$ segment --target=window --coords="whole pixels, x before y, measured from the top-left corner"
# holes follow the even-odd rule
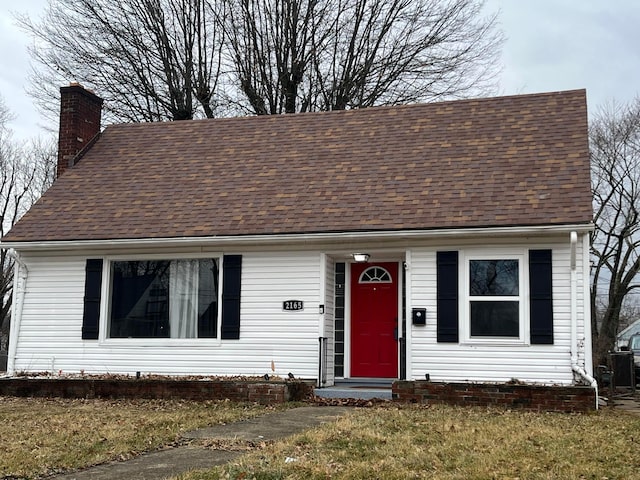
[[[470,340],[498,338],[502,339],[523,340],[524,334],[523,292],[522,277],[522,258],[472,258],[468,260],[466,275],[468,282],[467,299],[468,336]]]
[[[111,261],[111,293],[108,334],[109,338],[215,338],[217,334],[219,265],[218,259],[180,259],[176,260]]]
[[[361,275],[359,279],[359,283],[391,283],[392,281],[391,275],[389,273],[384,267],[373,266],[366,269]]]
[[[436,257],[437,342],[456,343],[526,345],[554,345],[553,254],[552,249],[530,249],[510,247],[483,251],[438,251]]]

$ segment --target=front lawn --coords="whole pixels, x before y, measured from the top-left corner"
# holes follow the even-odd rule
[[[590,414],[536,413],[490,409],[437,406],[381,406],[375,408],[355,410],[339,420],[254,451],[229,464],[208,471],[192,472],[178,477],[179,480],[248,479],[404,479],[417,478],[451,480],[488,479],[566,479],[587,480],[640,479],[640,417],[609,409]]]
[[[385,404],[371,408],[354,409],[336,421],[271,444],[244,444],[240,441],[202,441],[202,448],[235,449],[249,452],[227,465],[206,471],[192,472],[176,478],[183,480],[240,479],[398,479],[417,478],[440,479],[572,479],[587,480],[640,479],[640,417],[609,409],[589,414],[536,413],[493,409]],[[0,478],[32,478],[115,459],[125,459],[142,452],[180,442],[181,432],[215,424],[230,422],[262,414],[275,409],[258,405],[227,402],[198,402],[155,400],[76,400],[0,397]]]
[[[274,408],[251,404],[242,404],[225,401],[198,402],[170,400],[83,400],[0,397],[0,477],[31,478],[69,469],[82,467],[116,459],[126,459],[140,453],[175,443],[183,432],[207,426],[235,421],[260,415]]]

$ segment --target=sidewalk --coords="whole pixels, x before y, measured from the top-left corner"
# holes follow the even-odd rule
[[[611,404],[614,408],[634,414],[640,415],[640,390],[636,390],[635,392],[631,393],[621,394],[614,396],[611,400]]]
[[[246,452],[236,451],[214,450],[196,446],[187,445],[149,453],[124,462],[113,462],[89,468],[85,470],[49,477],[58,480],[115,480],[119,479],[136,480],[161,480],[184,472],[191,469],[207,468],[226,463]],[[349,407],[328,407],[304,406],[255,418],[245,421],[202,429],[185,434],[183,438],[194,439],[240,440],[258,442],[281,439],[321,424],[332,421],[349,411]]]

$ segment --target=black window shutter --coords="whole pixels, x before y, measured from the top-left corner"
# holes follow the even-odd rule
[[[553,344],[554,340],[553,335],[553,315],[552,292],[552,254],[551,250],[529,250],[529,259],[530,307],[530,330],[531,344]]]
[[[223,258],[223,279],[221,337],[223,339],[240,339],[240,303],[241,283],[242,255],[225,255]]]
[[[437,252],[437,342],[458,342],[458,320],[459,312],[458,293],[459,289],[458,274],[458,251],[448,251],[444,252]]]
[[[85,288],[82,332],[82,339],[89,339],[93,340],[98,339],[100,311],[103,259],[89,259],[86,261],[85,278]]]

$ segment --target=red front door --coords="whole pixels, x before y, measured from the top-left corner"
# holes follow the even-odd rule
[[[370,264],[351,264],[351,377],[397,378],[398,370],[397,362],[398,352],[396,333],[398,326],[398,304],[397,263],[386,263]]]

